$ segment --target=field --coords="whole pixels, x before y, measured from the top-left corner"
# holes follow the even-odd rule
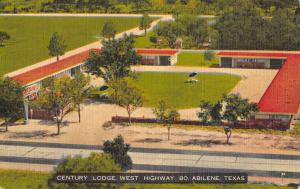
[[[214,57],[211,61],[207,60],[204,59],[204,53],[189,53],[183,52],[178,54],[178,64],[177,62],[176,66],[193,66],[210,67],[214,67],[218,65],[218,59],[215,55]]]
[[[104,23],[107,21],[113,22],[118,32],[120,32],[137,26],[139,22],[139,18],[95,18],[73,17],[18,17],[0,16],[0,25],[1,31],[7,32],[12,38],[0,48],[0,76],[4,74],[38,62],[49,57],[47,46],[52,33],[57,32],[63,36],[68,47],[68,50],[76,48],[98,40]]]
[[[143,72],[138,74],[138,78],[132,81],[132,83],[142,90],[146,99],[145,106],[155,107],[160,100],[164,100],[168,104],[177,108],[184,108],[197,107],[201,100],[206,100],[211,102],[215,102],[219,100],[222,95],[230,92],[233,87],[240,81],[240,77],[236,76],[221,74],[200,74],[195,78],[200,82],[196,83],[185,83],[188,79],[188,73],[163,73],[147,72]]]
[[[47,189],[47,180],[50,174],[46,173],[24,171],[8,171],[0,170],[0,188],[11,189]],[[146,189],[154,189],[158,188],[165,189],[193,189],[246,189],[291,189],[288,187],[283,187],[268,185],[259,185],[255,184],[245,185],[228,185],[222,184],[224,185],[208,184],[202,185],[198,184],[184,185],[166,184],[162,185],[150,185],[142,184],[144,185],[137,184],[139,185],[124,185],[121,189],[127,189],[132,188],[139,189],[143,188]]]

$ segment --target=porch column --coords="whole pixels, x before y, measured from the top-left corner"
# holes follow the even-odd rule
[[[25,122],[24,120],[25,125],[29,123],[28,114],[28,102],[24,99],[23,103],[24,101],[24,116]]]

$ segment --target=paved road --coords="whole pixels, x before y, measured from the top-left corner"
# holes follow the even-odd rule
[[[236,153],[228,152],[205,151],[189,150],[155,149],[141,148],[133,148],[129,154],[133,160],[134,166],[134,170],[145,171],[189,172],[246,172],[251,176],[275,177],[282,178],[280,177],[289,178],[300,179],[300,156],[291,155],[269,154]],[[33,164],[48,165],[53,166],[60,162],[63,157],[70,156],[80,155],[84,157],[88,156],[92,152],[101,152],[101,146],[93,145],[60,144],[52,143],[23,142],[11,141],[0,141],[0,162],[7,162]]]

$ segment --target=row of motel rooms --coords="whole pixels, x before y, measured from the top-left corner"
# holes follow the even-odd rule
[[[260,112],[255,115],[255,119],[266,120],[278,120],[289,123],[295,118],[299,117],[300,95],[300,54],[294,53],[268,52],[259,51],[255,52],[229,51],[222,51],[216,54],[219,58],[219,66],[225,68],[265,69],[280,69],[258,103]],[[20,83],[25,87],[24,96],[30,100],[36,99],[43,80],[49,77],[53,77],[72,76],[79,71],[83,71],[85,62],[89,55],[89,50],[52,63],[44,66],[43,66],[12,76],[12,79]],[[166,66],[175,65],[177,62],[178,50],[170,49],[136,49],[137,53],[142,57],[142,65],[149,65]],[[26,109],[26,119],[28,119],[28,106],[25,105]],[[99,51],[99,49],[93,49],[93,51]]]

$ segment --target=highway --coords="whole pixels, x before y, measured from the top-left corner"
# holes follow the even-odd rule
[[[268,154],[239,153],[231,152],[200,151],[194,150],[151,149],[150,148],[132,148],[129,154],[134,162],[133,170],[138,171],[153,171],[176,172],[245,172],[249,174],[249,176],[270,177],[300,179],[300,156],[292,155]],[[50,143],[25,142],[9,141],[0,141],[0,162],[21,163],[28,164],[39,164],[40,166],[47,165],[56,166],[64,157],[71,156],[75,156],[79,155],[86,158],[92,152],[102,152],[101,146],[93,145],[62,144]]]

